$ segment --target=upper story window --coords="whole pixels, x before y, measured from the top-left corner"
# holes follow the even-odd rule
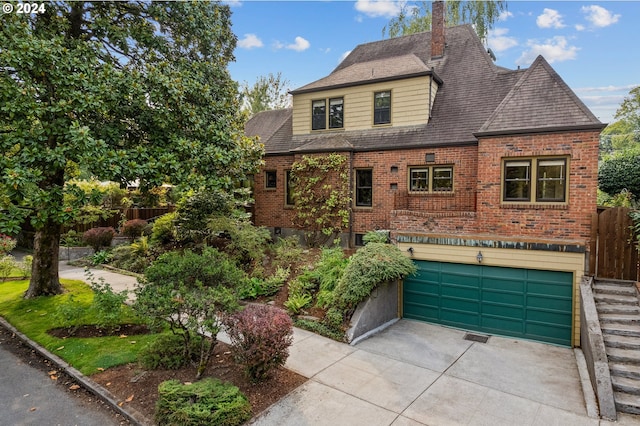
[[[277,172],[274,170],[269,170],[265,171],[265,188],[268,189],[273,189],[277,188]]]
[[[453,166],[422,166],[420,167],[413,167],[409,168],[409,192],[453,192]]]
[[[503,173],[503,201],[510,202],[523,202],[546,203],[551,202],[562,203],[567,201],[567,158],[530,158],[523,159],[504,160]]]
[[[391,91],[383,91],[374,93],[374,125],[387,124],[391,122]]]
[[[344,127],[344,98],[331,98],[329,99],[316,100],[312,101],[312,130],[339,129]],[[329,106],[328,113],[327,115],[327,102]]]
[[[358,207],[372,207],[372,200],[373,176],[372,169],[357,169],[355,172],[355,205]]]

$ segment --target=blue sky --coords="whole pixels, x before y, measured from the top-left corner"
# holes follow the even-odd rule
[[[495,25],[488,38],[488,44],[497,56],[496,64],[507,68],[528,67],[538,54],[542,54],[565,81],[578,95],[602,122],[612,122],[615,111],[629,91],[640,83],[640,1],[507,1],[507,11]],[[232,77],[239,82],[253,84],[258,77],[280,72],[294,89],[328,75],[339,63],[349,51],[359,44],[383,39],[382,29],[398,12],[403,4],[416,4],[411,2],[366,0],[339,1],[226,1],[232,8],[233,31],[239,39],[235,53],[236,61],[229,66]]]

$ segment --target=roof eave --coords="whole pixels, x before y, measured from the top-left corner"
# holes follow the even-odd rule
[[[550,133],[572,131],[583,131],[596,130],[600,131],[608,125],[604,123],[591,123],[593,124],[557,126],[540,128],[541,127],[533,128],[512,129],[498,130],[493,130],[474,132],[473,135],[478,138],[482,137],[501,136],[518,135],[529,134]]]
[[[294,95],[309,93],[319,92],[328,90],[359,86],[383,82],[392,81],[425,76],[432,76],[435,81],[439,84],[442,84],[442,80],[436,73],[431,70],[424,71],[397,76],[393,76],[346,83],[306,89],[297,89],[289,92],[289,94]]]

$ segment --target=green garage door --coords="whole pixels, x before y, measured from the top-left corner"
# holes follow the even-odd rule
[[[425,261],[415,261],[418,271],[416,275],[405,279],[403,287],[403,317],[409,318],[492,334],[511,336],[571,346],[572,303],[573,273],[546,271]]]

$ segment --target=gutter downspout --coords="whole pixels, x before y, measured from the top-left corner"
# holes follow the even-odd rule
[[[431,111],[432,107],[432,92],[433,78],[433,74],[430,74],[429,89],[429,95],[428,104],[429,102],[428,109],[428,120],[430,121],[432,117]],[[431,67],[431,69],[432,73],[433,73],[435,67]]]
[[[350,195],[352,199],[350,203],[349,210],[349,230],[348,243],[347,245],[350,249],[354,247],[353,242],[353,205],[354,183],[353,169],[354,155],[353,150],[349,150],[349,189]]]

